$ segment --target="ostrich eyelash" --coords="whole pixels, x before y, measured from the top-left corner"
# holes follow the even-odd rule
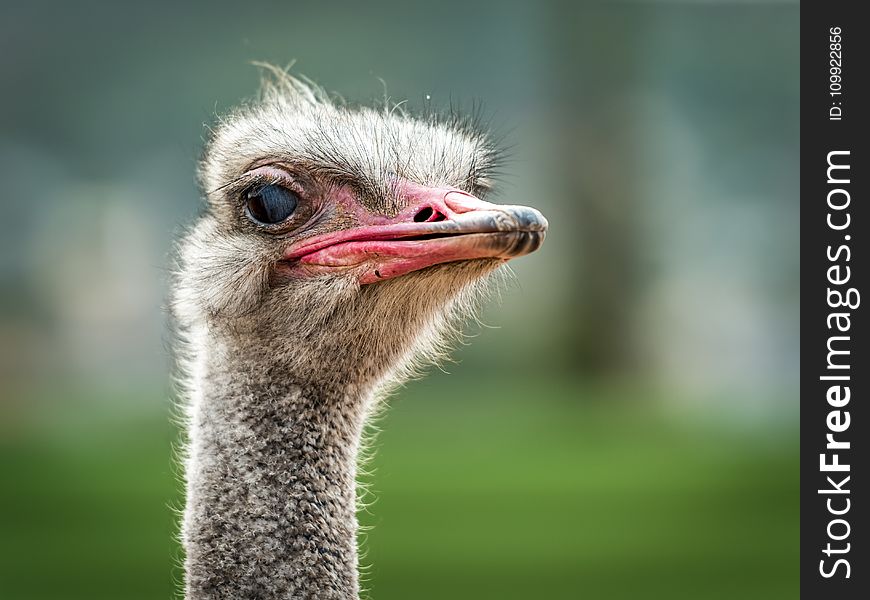
[[[294,177],[288,174],[286,176],[273,173],[256,173],[248,172],[212,190],[209,194],[223,192],[232,197],[241,199],[245,194],[260,188],[270,185],[280,185],[296,193],[302,198],[304,198],[304,190]]]
[[[245,174],[231,180],[224,184],[205,191],[208,195],[212,195],[217,193],[222,192],[240,185],[243,182],[247,182],[250,178]]]

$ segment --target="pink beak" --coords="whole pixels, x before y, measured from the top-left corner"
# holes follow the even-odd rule
[[[285,260],[311,273],[326,272],[338,269],[355,271],[362,285],[396,277],[434,265],[476,259],[495,259],[508,260],[537,250],[543,242],[548,225],[547,221],[539,211],[529,207],[492,204],[460,191],[405,184],[410,207],[394,217],[378,222],[309,238],[291,246],[284,253]]]

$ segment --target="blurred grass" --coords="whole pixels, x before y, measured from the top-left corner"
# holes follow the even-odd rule
[[[376,502],[360,519],[372,529],[365,534],[365,586],[377,600],[400,598],[603,598],[770,599],[798,597],[798,488],[797,430],[786,428],[773,438],[671,416],[627,389],[597,389],[566,381],[533,381],[436,375],[400,391],[382,422],[370,486]],[[134,415],[90,398],[70,400],[51,417],[17,423],[15,434],[0,436],[0,472],[4,484],[0,502],[0,599],[138,599],[171,598],[174,578],[173,507],[181,504],[170,457],[175,434],[160,403],[155,410]]]

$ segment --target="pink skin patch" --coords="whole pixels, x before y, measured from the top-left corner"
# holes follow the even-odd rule
[[[400,276],[438,264],[475,259],[510,259],[536,250],[542,243],[547,227],[547,220],[536,209],[520,206],[499,205],[483,201],[462,191],[442,188],[431,188],[403,181],[401,188],[409,207],[391,218],[366,213],[360,214],[361,226],[309,238],[287,248],[284,253],[285,261],[308,274],[326,273],[337,270],[353,270],[362,285]]]

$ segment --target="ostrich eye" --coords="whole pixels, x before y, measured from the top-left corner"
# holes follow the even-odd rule
[[[293,214],[297,207],[299,200],[297,194],[286,188],[276,184],[271,184],[249,190],[246,194],[247,209],[250,217],[255,221],[261,224],[276,224],[285,220]]]

